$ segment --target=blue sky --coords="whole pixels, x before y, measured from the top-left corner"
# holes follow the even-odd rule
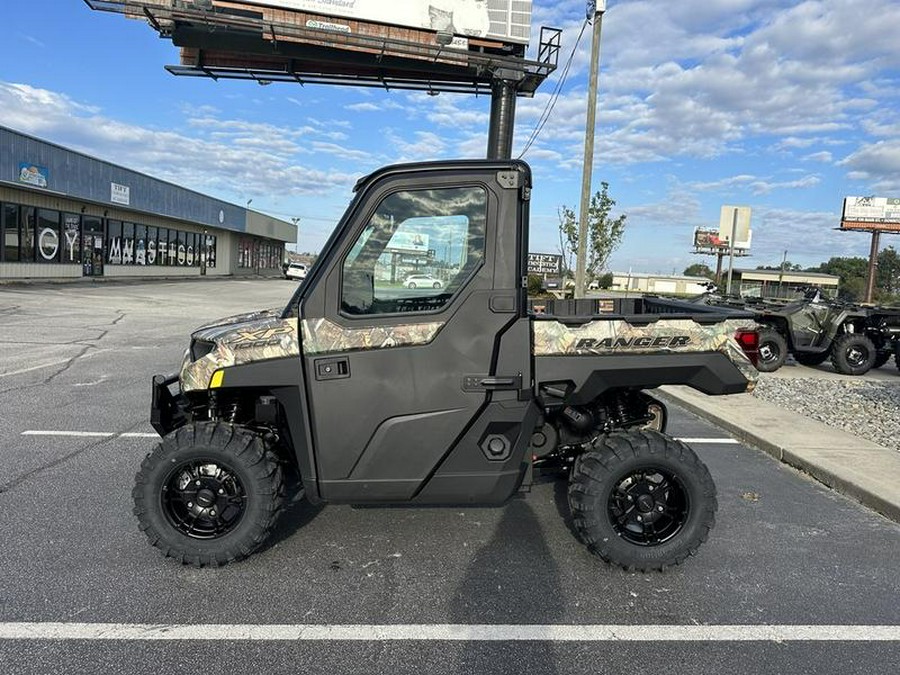
[[[835,255],[868,255],[868,235],[836,231],[844,195],[900,196],[900,1],[824,0],[793,2],[781,0],[612,0],[604,19],[594,185],[604,180],[629,221],[624,242],[610,262],[616,271],[679,273],[690,263],[714,260],[689,254],[693,227],[717,225],[722,203],[752,206],[753,256],[747,264],[778,264],[785,249],[790,260],[809,266]],[[401,161],[484,156],[488,123],[489,99],[351,88],[177,78],[162,68],[178,61],[177,49],[142,22],[91,10],[80,0],[0,3],[0,124],[232,201],[284,218],[300,217],[299,250],[318,250],[349,201],[354,180],[381,165]],[[556,252],[558,207],[577,205],[580,189],[589,48],[586,34],[552,116],[526,157],[534,169],[531,251]],[[562,63],[573,46],[584,17],[584,1],[535,0],[533,24],[563,27]],[[519,99],[514,155],[518,155],[554,89],[561,67],[532,99]],[[900,237],[884,236],[881,244],[900,247]]]

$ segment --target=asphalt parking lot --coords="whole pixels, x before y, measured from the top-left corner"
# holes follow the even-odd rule
[[[220,316],[286,303],[295,283],[274,279],[114,284],[0,286],[0,668],[1,673],[195,672],[209,669],[229,673],[483,673],[718,672],[870,673],[900,661],[900,527],[680,410],[672,410],[670,434],[688,439],[710,468],[720,492],[717,525],[709,542],[681,568],[662,574],[627,574],[591,557],[569,532],[563,491],[554,483],[540,484],[502,508],[315,508],[295,502],[268,547],[244,562],[221,569],[195,570],[163,558],[137,529],[129,498],[134,472],[153,443],[148,419],[150,375],[175,370],[192,328]],[[498,627],[565,626],[565,637],[546,631],[546,639],[506,640]],[[278,639],[280,629],[317,626],[316,639]],[[175,625],[192,627],[192,639],[164,639]],[[401,625],[422,632],[418,639],[391,639]],[[27,634],[32,624],[58,623],[58,630]],[[453,640],[430,628],[455,625]],[[769,638],[752,637],[760,627],[776,627]],[[351,639],[340,629],[349,625],[360,632]],[[132,633],[115,633],[137,623]]]

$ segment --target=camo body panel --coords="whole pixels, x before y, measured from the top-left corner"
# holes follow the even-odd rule
[[[264,312],[248,315],[242,315],[231,319],[249,319],[200,329],[192,335],[192,339],[211,342],[215,345],[211,352],[192,362],[190,352],[186,350],[180,377],[182,392],[208,388],[211,377],[216,370],[242,364],[288,357],[299,357],[298,321],[295,317],[285,319]]]
[[[534,356],[580,356],[626,354],[647,354],[718,351],[724,353],[735,365],[748,381],[748,391],[753,390],[759,373],[733,337],[737,330],[754,327],[745,320],[730,320],[710,325],[701,325],[689,319],[660,320],[645,326],[635,326],[623,320],[600,319],[578,326],[567,326],[557,321],[534,321]],[[631,343],[636,340],[642,341],[638,347]],[[666,342],[673,342],[673,346],[666,346]]]
[[[190,350],[186,351],[182,364],[180,378],[182,391],[204,390],[208,388],[211,377],[216,370],[233,366],[273,359],[300,356],[299,329],[303,332],[303,354],[314,355],[359,350],[367,350],[426,344],[431,342],[444,324],[440,322],[391,326],[345,328],[325,319],[304,320],[300,329],[296,318],[281,319],[272,309],[261,312],[230,317],[219,323],[199,329],[192,335],[192,340],[212,343],[214,347],[210,352],[195,361],[191,360]]]
[[[422,323],[393,326],[373,326],[357,328],[345,328],[326,319],[312,319],[302,321],[303,351],[305,355],[314,355],[357,350],[368,350],[417,345],[425,345],[431,342],[443,326],[443,322]]]

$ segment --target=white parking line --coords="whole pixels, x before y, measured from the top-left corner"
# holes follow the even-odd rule
[[[809,641],[818,642],[840,641],[867,642],[900,641],[900,626],[890,625],[553,625],[372,624],[302,625],[228,624],[128,624],[104,623],[44,623],[15,622],[0,624],[0,640],[79,640],[158,641],[188,640],[211,641],[466,641],[633,642]]]
[[[57,430],[25,430],[20,435],[31,436],[94,437],[121,438],[159,438],[159,435],[155,433],[129,432],[120,434],[112,432],[69,431]],[[732,438],[688,438],[683,437],[676,439],[689,444],[739,444],[740,442]]]
[[[731,438],[689,438],[681,437],[676,439],[689,444],[741,444],[738,440]]]
[[[112,438],[159,438],[159,435],[155,433],[148,433],[128,432],[124,433],[108,432],[74,431],[48,430],[27,430],[20,433],[24,436],[46,436],[69,437],[89,437]]]

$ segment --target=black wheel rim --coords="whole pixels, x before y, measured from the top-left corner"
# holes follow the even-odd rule
[[[683,527],[690,511],[690,504],[687,492],[678,477],[670,471],[654,467],[645,467],[633,471],[620,478],[613,488],[608,501],[608,514],[614,530],[622,539],[639,546],[656,546],[674,538]]]
[[[163,511],[170,524],[182,534],[195,539],[213,539],[221,537],[234,530],[243,518],[247,504],[246,492],[239,478],[232,468],[221,462],[207,459],[197,459],[181,463],[171,471],[164,484],[161,496]]]
[[[852,345],[847,349],[846,356],[848,364],[854,367],[859,367],[864,365],[869,359],[869,350],[863,345]]]
[[[780,351],[777,345],[773,342],[762,342],[759,346],[759,356],[760,360],[767,363],[776,361],[779,357]]]

